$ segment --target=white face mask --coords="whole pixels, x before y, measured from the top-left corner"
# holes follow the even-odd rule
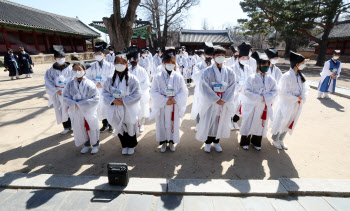
[[[305,62],[304,64],[303,64],[299,66],[298,67],[299,70],[303,70],[306,66]]]
[[[339,58],[339,56],[334,56],[333,58],[334,60],[338,60]]]
[[[251,50],[249,53],[249,56],[253,55],[252,54]]]
[[[221,64],[225,61],[225,57],[223,56],[217,56],[219,57],[215,57],[215,62],[219,63],[217,64]]]
[[[142,57],[145,58],[146,56],[146,54],[143,54]]]
[[[110,50],[110,54],[113,54],[115,52],[111,51]]]
[[[173,64],[166,64],[165,68],[169,71],[173,71],[175,67],[175,65]]]
[[[103,56],[101,55],[95,55],[95,59],[98,61],[101,61],[103,58]]]
[[[201,59],[204,60],[205,60],[205,58],[202,54]]]
[[[84,76],[85,74],[85,72],[83,71],[73,71],[73,73],[76,78],[80,78]]]
[[[277,63],[279,60],[280,59],[271,59],[271,64],[273,64],[273,65]]]
[[[249,61],[247,60],[240,60],[240,63],[243,65],[248,65],[249,63]]]
[[[56,61],[58,64],[63,65],[65,62],[65,58],[57,58]]]
[[[115,68],[118,72],[123,72],[126,68],[126,66],[122,64],[117,64],[116,63]]]

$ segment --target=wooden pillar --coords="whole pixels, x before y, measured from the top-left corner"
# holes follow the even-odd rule
[[[87,48],[86,39],[82,37],[83,43],[83,48],[84,52],[87,52]]]
[[[6,47],[7,48],[11,48],[11,44],[8,38],[8,34],[6,28],[2,27],[2,31]]]
[[[68,38],[70,39],[70,43],[72,50],[72,52],[75,52],[75,47],[73,41],[73,37],[71,36]]]
[[[61,40],[61,39],[60,35],[56,35],[57,41],[58,41],[58,45],[62,45]]]
[[[95,45],[94,40],[94,39],[93,37],[91,43],[92,41],[92,51],[94,52]]]
[[[35,53],[39,54],[40,52],[40,48],[38,43],[37,34],[35,31],[34,29],[32,35],[33,33],[33,37],[35,46],[37,52]]]
[[[138,39],[138,47],[141,48],[141,38],[139,34]]]
[[[44,40],[46,52],[49,53],[50,51],[50,43],[48,37],[48,35],[44,33],[43,36],[44,34]]]

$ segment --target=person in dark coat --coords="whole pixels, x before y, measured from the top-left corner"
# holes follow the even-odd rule
[[[27,52],[25,52],[23,47],[20,47],[20,53],[18,55],[18,63],[20,70],[20,71],[22,74],[26,74],[26,78],[31,78],[33,73],[34,73],[32,68],[34,65],[30,56]]]
[[[4,57],[4,65],[6,69],[7,70],[9,71],[9,75],[11,78],[11,80],[14,80],[16,76],[17,80],[19,77],[19,75],[21,75],[18,64],[18,59],[11,48],[8,48],[8,52],[7,53]]]

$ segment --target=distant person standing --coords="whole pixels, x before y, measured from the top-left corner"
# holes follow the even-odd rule
[[[330,92],[333,93],[335,92],[336,83],[337,79],[340,75],[341,69],[341,62],[338,60],[340,56],[340,50],[334,50],[332,59],[326,62],[325,63],[324,67],[320,75],[321,75],[321,79],[318,88],[319,93],[318,94],[318,98],[322,98],[323,95],[324,97],[325,98],[330,98],[329,95]]]
[[[115,56],[114,50],[113,46],[109,46],[108,48],[109,52],[106,56],[106,61],[111,63],[114,64]]]
[[[20,71],[22,74],[26,74],[26,78],[31,78],[33,73],[34,73],[32,68],[34,65],[34,63],[33,63],[30,55],[26,52],[25,51],[23,47],[19,47],[20,53],[18,55],[18,62],[20,70]]]
[[[9,71],[9,75],[11,78],[11,80],[14,80],[15,78],[19,79],[19,75],[21,75],[20,70],[18,64],[18,59],[11,48],[8,48],[8,51],[6,55],[5,53],[4,60],[4,65],[6,69],[7,70]]]

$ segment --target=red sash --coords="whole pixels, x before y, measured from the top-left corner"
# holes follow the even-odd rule
[[[289,127],[287,128],[292,129],[294,124],[294,119],[293,121]],[[298,101],[299,106],[300,105],[300,101]]]
[[[88,138],[89,141],[90,139],[88,132],[90,129],[89,125],[84,117],[84,126],[86,130]]]

